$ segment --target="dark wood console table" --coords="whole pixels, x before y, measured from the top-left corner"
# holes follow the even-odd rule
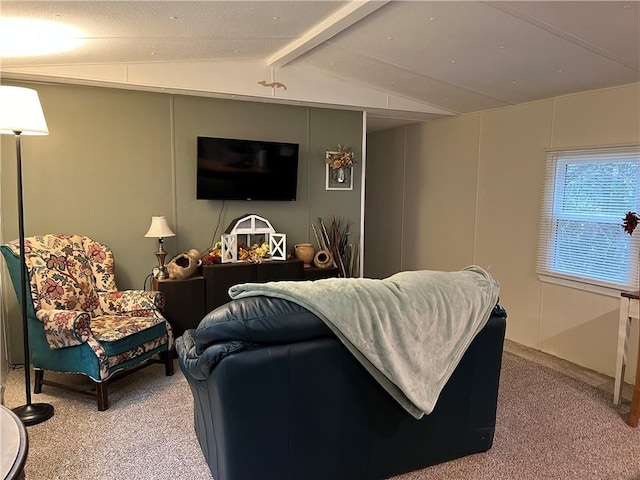
[[[206,265],[202,267],[202,271],[206,286],[206,308],[208,312],[232,299],[228,296],[228,291],[231,286],[242,283],[264,283],[270,281],[297,280],[303,279],[303,261],[296,260],[273,261],[258,263],[243,263],[245,262]]]
[[[334,278],[339,276],[339,268],[335,267],[326,268],[322,269],[314,267],[303,269],[303,280],[315,280],[327,278]]]
[[[338,268],[319,269],[314,267],[304,269],[302,260],[292,259],[281,261],[275,260],[256,264],[243,262],[207,265],[202,266],[202,274],[185,280],[155,279],[153,285],[154,290],[161,291],[165,296],[166,303],[164,314],[172,326],[175,339],[183,334],[186,329],[196,328],[205,315],[217,307],[231,300],[227,293],[231,286],[242,283],[262,283],[272,281],[286,281],[317,280],[322,278],[337,277],[339,272]]]

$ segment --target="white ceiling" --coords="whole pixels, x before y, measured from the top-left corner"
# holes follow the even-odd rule
[[[4,1],[0,2],[1,17],[26,17],[70,24],[83,30],[86,42],[79,49],[65,53],[25,58],[2,57],[0,73],[13,78],[58,77],[126,84],[130,87],[162,87],[274,101],[350,106],[369,111],[369,131],[409,122],[469,112],[640,81],[640,1],[510,1],[502,2],[414,1],[114,1]],[[258,80],[281,81],[288,88],[258,86]],[[126,75],[112,76],[110,68],[127,66]],[[224,76],[235,78],[234,82],[223,83]]]

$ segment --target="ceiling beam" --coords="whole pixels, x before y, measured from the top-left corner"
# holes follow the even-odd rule
[[[388,3],[390,0],[354,0],[330,16],[298,38],[290,43],[268,58],[267,61],[268,66],[281,67],[301,56],[372,13]]]

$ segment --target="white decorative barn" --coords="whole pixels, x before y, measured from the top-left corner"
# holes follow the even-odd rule
[[[257,240],[253,237],[260,236],[269,246],[271,260],[286,260],[286,234],[277,233],[269,221],[263,217],[255,214],[247,214],[233,220],[221,238],[222,247],[221,252],[221,263],[238,262],[237,256],[238,238],[246,240],[244,245],[251,246]]]

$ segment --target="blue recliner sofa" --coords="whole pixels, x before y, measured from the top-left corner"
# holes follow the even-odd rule
[[[193,393],[195,433],[215,480],[340,480],[382,479],[490,449],[494,438],[498,389],[506,321],[506,310],[496,304],[484,326],[474,338],[442,390],[432,412],[418,420],[411,415],[370,375],[322,320],[301,306],[288,300],[257,296],[232,301],[209,313],[195,330],[188,330],[175,342],[180,365]]]

